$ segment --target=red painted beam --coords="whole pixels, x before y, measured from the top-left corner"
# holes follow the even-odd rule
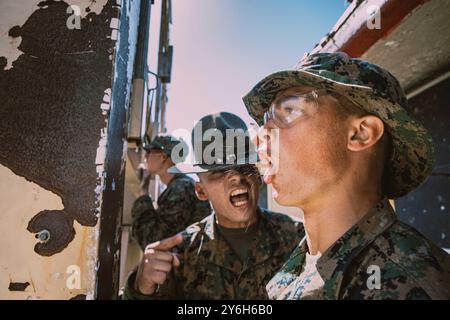
[[[429,1],[430,0],[389,0],[380,9],[381,29],[369,29],[365,24],[346,42],[342,45],[339,51],[343,51],[353,57],[359,57],[364,54],[367,50],[379,40],[389,35],[403,20],[407,16],[416,8]]]

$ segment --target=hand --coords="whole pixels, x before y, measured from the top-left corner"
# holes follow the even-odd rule
[[[160,241],[155,242],[147,246],[137,272],[135,284],[135,289],[139,292],[146,295],[150,295],[154,293],[156,289],[156,285],[161,285],[167,280],[167,275],[172,269],[172,267],[180,267],[180,261],[176,254],[169,251],[172,248],[183,242],[183,235],[180,233]]]

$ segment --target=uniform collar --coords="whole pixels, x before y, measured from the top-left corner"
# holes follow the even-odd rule
[[[397,219],[396,215],[389,203],[387,199],[383,199],[361,219],[358,223],[353,226],[328,249],[322,255],[317,264],[317,269],[325,282],[324,289],[324,299],[338,299],[343,276],[348,268],[361,251],[369,245],[382,233],[394,223]],[[302,252],[306,252],[307,246],[306,241],[303,241],[300,250]]]
[[[200,242],[200,246],[197,250],[204,250],[210,252],[209,261],[212,263],[236,273],[240,273],[251,267],[261,263],[279,254],[280,249],[279,236],[275,233],[276,228],[271,227],[273,223],[269,218],[265,212],[258,207],[257,212],[258,218],[257,222],[259,226],[256,232],[249,250],[249,255],[243,264],[226,241],[218,233],[216,222],[216,216],[214,212],[203,220],[204,225],[197,236]]]

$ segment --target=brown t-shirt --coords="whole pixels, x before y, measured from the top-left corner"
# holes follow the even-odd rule
[[[220,234],[230,246],[237,255],[242,262],[244,262],[247,255],[250,247],[256,235],[256,232],[258,227],[258,223],[254,223],[254,224],[248,227],[244,228],[228,228],[218,225],[217,226]]]

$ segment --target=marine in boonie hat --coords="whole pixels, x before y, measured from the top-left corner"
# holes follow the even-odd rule
[[[181,143],[181,144],[185,144],[185,142],[181,139],[179,139],[173,136],[165,134],[159,134],[149,143],[144,145],[143,148],[148,152],[155,149],[163,151],[166,154],[170,157],[171,157],[172,151],[175,147]],[[183,150],[183,154],[181,156],[183,160],[187,155],[187,152],[185,152],[188,148],[179,148]]]
[[[259,82],[243,99],[249,114],[262,126],[264,113],[268,110],[277,93],[294,86],[303,86],[328,90],[343,96],[360,108],[371,114],[378,116],[385,124],[385,128],[391,138],[391,153],[387,167],[387,176],[389,180],[385,189],[385,196],[392,198],[401,197],[418,187],[430,174],[434,166],[435,160],[434,147],[431,137],[425,128],[407,113],[407,99],[397,79],[389,72],[376,65],[359,59],[351,58],[346,53],[318,53],[305,56],[295,69],[273,73]]]

